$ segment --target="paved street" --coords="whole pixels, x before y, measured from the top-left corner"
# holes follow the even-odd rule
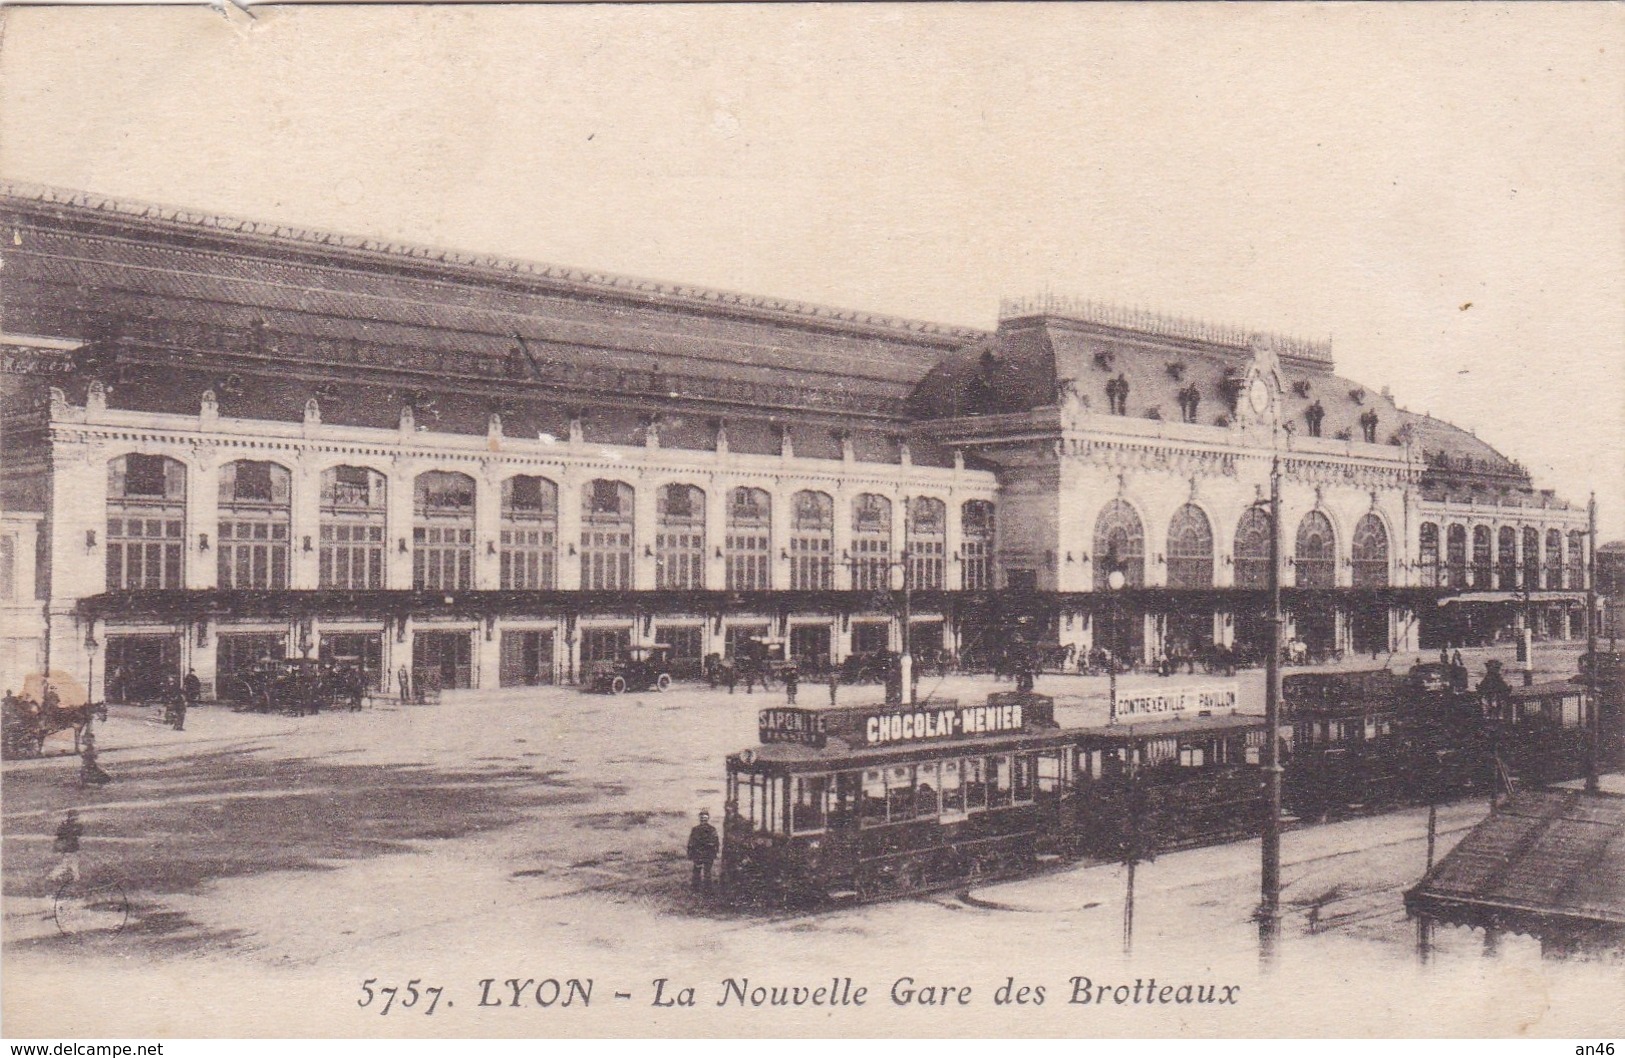
[[[1589,1008],[1596,987],[1618,987],[1618,968],[1542,966],[1531,943],[1509,937],[1497,959],[1480,958],[1481,937],[1442,929],[1440,959],[1419,971],[1398,894],[1425,869],[1424,810],[1289,832],[1284,843],[1284,937],[1278,971],[1260,979],[1250,912],[1257,900],[1257,842],[1167,855],[1137,871],[1134,954],[1122,955],[1124,870],[1116,864],[1080,867],[967,892],[815,914],[745,916],[705,908],[690,896],[681,846],[698,808],[721,809],[722,755],[755,742],[755,709],[782,696],[681,687],[668,693],[607,697],[556,688],[448,694],[443,704],[293,718],[196,708],[182,734],[152,723],[146,710],[116,706],[98,734],[113,785],[81,790],[71,755],[7,764],[4,774],[5,1017],[9,1036],[88,1032],[92,1022],[124,1035],[203,1035],[221,1011],[270,1035],[396,1031],[404,1035],[565,1034],[717,1031],[692,1013],[650,1006],[654,978],[695,985],[701,1004],[715,1004],[724,977],[787,985],[849,975],[870,987],[874,1002],[848,1011],[772,1009],[730,1024],[740,1034],[897,1032],[947,1034],[965,1013],[894,1005],[886,994],[897,977],[974,987],[978,1030],[1127,1035],[1180,1031],[1177,1007],[1074,1005],[1072,976],[1132,985],[1136,978],[1241,983],[1246,1003],[1202,1015],[1200,1034],[1315,1033],[1345,1017],[1369,1018],[1365,1032],[1477,1034],[1504,1023],[1538,1034],[1558,1009]],[[84,820],[86,887],[119,886],[131,904],[127,925],[63,935],[51,917],[43,876],[53,862],[50,837],[64,808],[77,806]],[[479,979],[592,977],[600,990],[585,1010],[481,1008]],[[355,1006],[363,978],[440,984],[454,1003],[431,1018],[374,1022]],[[1101,718],[1106,680],[1044,676],[1038,690],[1057,695],[1063,724]],[[1465,983],[1487,991],[1484,1010],[1455,1003],[1452,1024],[1427,1021],[1429,994]],[[992,996],[1008,975],[1046,985],[1043,1008],[993,1010]],[[1441,809],[1439,855],[1486,812],[1477,800]],[[954,678],[921,690],[978,700],[995,686],[984,678]],[[94,987],[98,1003],[60,1011],[51,996]],[[1243,704],[1261,703],[1261,673],[1240,676]],[[1542,659],[1555,675],[1574,671],[1572,649]],[[1569,1033],[1605,1017],[1567,1012]],[[842,693],[877,700],[874,686]],[[1161,682],[1136,674],[1124,686]]]

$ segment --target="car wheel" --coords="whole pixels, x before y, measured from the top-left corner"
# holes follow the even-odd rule
[[[663,673],[657,677],[655,684],[655,689],[660,692],[665,692],[671,686],[672,680],[669,674]]]
[[[624,693],[627,688],[627,682],[623,676],[615,676],[610,683],[610,693],[618,695]]]

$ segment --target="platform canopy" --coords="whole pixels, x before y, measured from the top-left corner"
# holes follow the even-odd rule
[[[1556,789],[1520,791],[1468,835],[1404,896],[1407,912],[1450,924],[1527,934],[1558,948],[1625,945],[1625,795]]]

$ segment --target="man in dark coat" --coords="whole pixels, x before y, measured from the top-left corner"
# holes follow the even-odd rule
[[[787,700],[787,704],[792,705],[796,704],[799,681],[799,675],[797,669],[793,666],[786,669],[783,676]]]
[[[174,727],[177,731],[184,730],[185,719],[188,709],[196,703],[201,695],[201,684],[193,669],[189,669],[182,683],[182,689],[181,698],[176,713]]]
[[[716,830],[709,822],[709,812],[702,810],[699,814],[699,822],[690,832],[687,847],[687,855],[692,865],[692,888],[697,891],[707,891],[712,883],[713,864],[720,850],[720,841]]]

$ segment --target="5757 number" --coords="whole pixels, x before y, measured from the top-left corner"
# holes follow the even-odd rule
[[[403,987],[393,985],[374,988],[379,979],[369,978],[361,983],[363,995],[357,1002],[358,1006],[364,1009],[381,1000],[380,1015],[386,1015],[395,1007],[402,1009],[412,1009],[422,1000],[428,1000],[423,1013],[432,1016],[443,994],[442,986],[430,986],[418,989],[422,979],[412,979]]]

